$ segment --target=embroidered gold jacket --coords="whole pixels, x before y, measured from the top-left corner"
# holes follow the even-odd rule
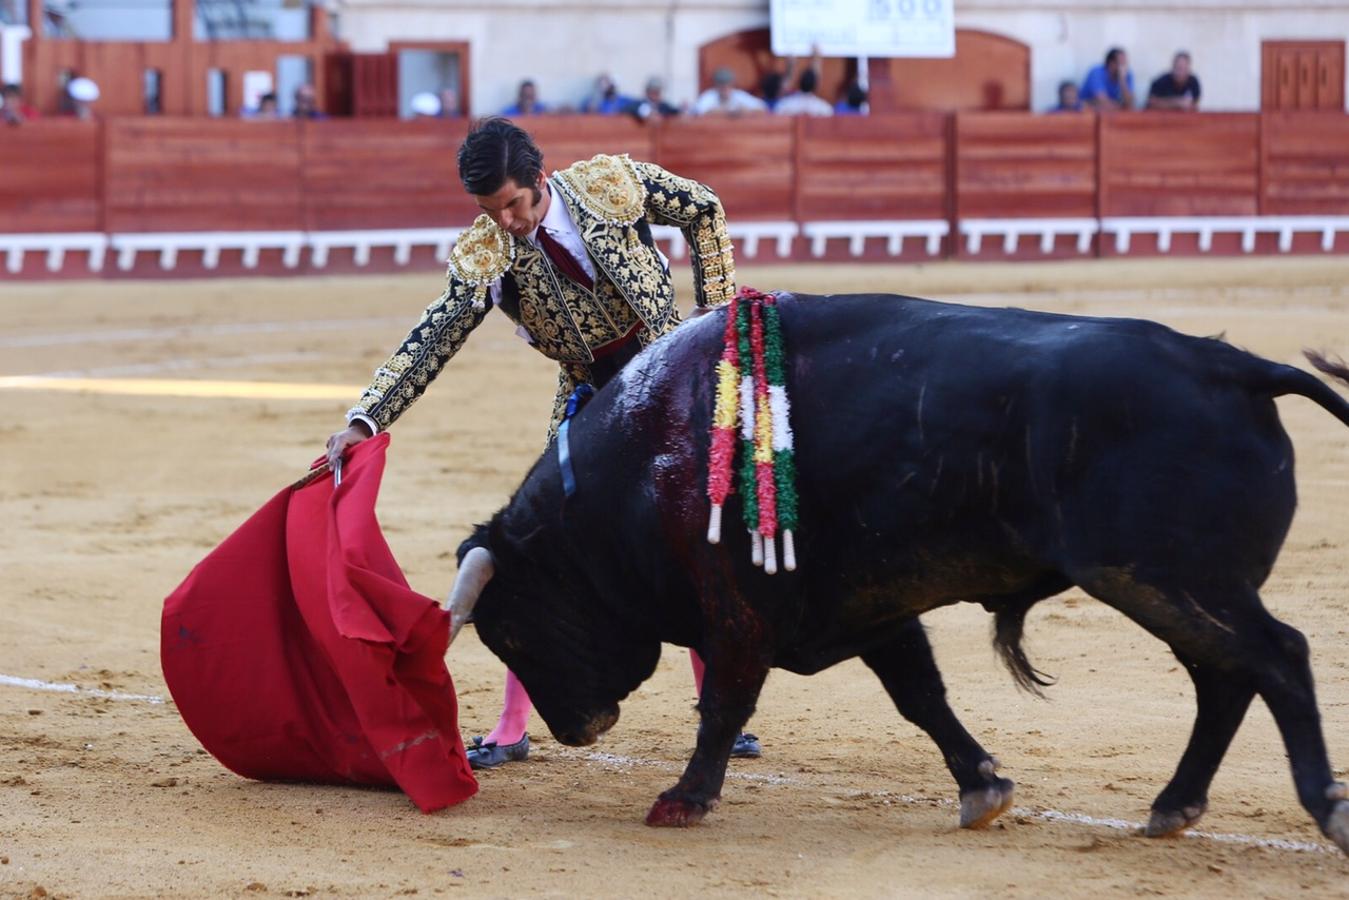
[[[458,240],[450,256],[447,289],[430,307],[393,355],[378,370],[348,417],[365,416],[387,429],[422,393],[491,308],[491,284],[501,279],[500,307],[527,332],[534,347],[561,365],[550,438],[559,423],[567,399],[577,384],[588,380],[594,350],[629,333],[640,322],[639,338],[644,345],[673,329],[679,322],[671,277],[657,252],[649,228],[653,224],[678,226],[685,234],[693,262],[696,303],[701,306],[721,305],[734,295],[734,264],[723,210],[716,194],[700,183],[676,176],[653,164],[633,161],[626,156],[599,155],[554,173],[550,180],[554,202],[564,202],[596,269],[595,287],[589,291],[558,272],[546,255],[526,241],[515,239],[482,214]]]

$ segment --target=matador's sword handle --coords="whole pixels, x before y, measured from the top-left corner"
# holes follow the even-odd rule
[[[330,473],[334,475],[334,487],[340,486],[342,478],[342,463],[340,459],[335,469],[326,462],[312,469],[291,485],[292,490],[297,490],[305,487]]]

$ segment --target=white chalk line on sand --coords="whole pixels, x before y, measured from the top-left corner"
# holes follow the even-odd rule
[[[337,331],[408,324],[408,317],[385,317],[258,322],[205,325],[188,324],[124,329],[115,329],[9,336],[0,337],[0,348],[44,347],[86,343],[97,344],[148,340],[196,337],[294,333],[299,332]]]
[[[1193,830],[1182,832],[1185,838],[1208,840],[1214,842],[1296,852],[1340,855],[1338,848],[1324,844],[1275,838],[1263,838],[1250,835]],[[1114,818],[1105,818],[1049,809],[1035,809],[1013,806],[1010,811],[1015,816],[1053,823],[1063,823],[1137,833],[1143,829],[1143,823]],[[647,768],[676,773],[684,767],[670,762],[637,758],[603,752],[562,749],[557,755],[601,765],[613,769]],[[883,799],[904,805],[956,808],[957,802],[946,798],[926,798],[883,791],[852,791],[850,797]],[[727,771],[726,779],[755,783],[816,787],[821,785],[785,776]]]
[[[126,377],[208,369],[248,368],[254,366],[280,363],[309,362],[322,359],[321,355],[305,351],[293,352],[195,358],[171,358],[148,363],[115,365],[91,368],[25,373],[19,377],[55,379],[104,378]]]
[[[164,704],[164,699],[158,696],[128,693],[119,691],[87,688],[71,683],[60,683],[0,674],[0,686],[7,686],[39,691],[78,695],[104,699],[139,702],[153,704]]]
[[[153,704],[164,704],[163,697],[81,687],[71,683],[60,683],[0,674],[0,685],[42,691]],[[1238,845],[1307,853],[1339,854],[1338,849],[1324,844],[1238,834],[1190,830],[1183,833],[1185,837]],[[1066,823],[1135,833],[1143,828],[1142,823],[1112,818],[1103,818],[1054,810],[1013,807],[1010,811],[1013,815],[1054,823]],[[667,761],[644,759],[597,751],[582,751],[559,747],[555,752],[558,756],[597,764],[616,770],[647,768],[675,773],[683,770],[681,766]],[[904,805],[954,807],[956,802],[946,798],[925,798],[885,791],[853,791],[850,796],[862,798],[876,798],[897,802]],[[819,787],[809,782],[781,775],[728,771],[726,777],[731,780],[762,784]]]

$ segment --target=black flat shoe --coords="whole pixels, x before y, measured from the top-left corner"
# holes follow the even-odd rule
[[[496,742],[484,743],[482,735],[473,737],[471,745],[467,749],[467,758],[472,769],[477,770],[494,768],[508,762],[523,761],[528,757],[530,744],[528,734],[525,734],[519,741],[508,745],[501,745]]]
[[[748,758],[752,759],[761,757],[761,747],[757,736],[742,732],[737,737],[730,754],[731,758]]]

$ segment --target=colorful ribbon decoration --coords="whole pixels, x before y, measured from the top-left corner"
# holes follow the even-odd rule
[[[752,560],[769,574],[777,573],[776,535],[781,526],[783,543],[783,568],[792,572],[796,567],[794,532],[798,526],[793,435],[790,424],[790,403],[785,389],[784,350],[776,296],[744,287],[728,305],[723,353],[716,366],[717,395],[710,438],[708,492],[712,504],[707,539],[712,544],[720,543],[722,510],[732,487],[732,472],[738,472],[738,490],[742,498],[745,524],[751,536]],[[739,467],[735,461],[737,423],[739,427]]]

